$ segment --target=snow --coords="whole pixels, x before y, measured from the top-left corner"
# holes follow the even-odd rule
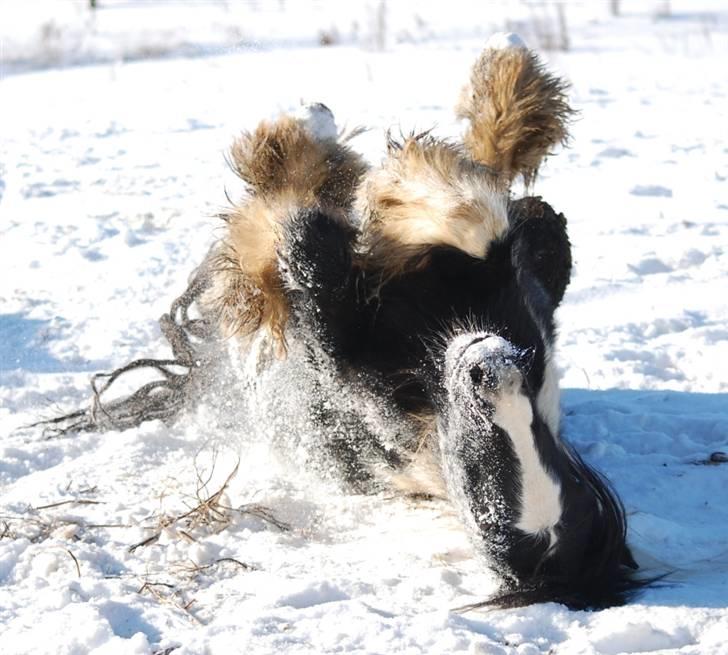
[[[610,20],[605,7],[567,6],[572,51],[546,54],[552,68],[573,80],[572,101],[579,111],[570,148],[549,159],[534,190],[568,217],[576,270],[559,315],[565,433],[585,458],[607,474],[625,503],[634,553],[648,574],[672,573],[627,606],[589,614],[546,603],[516,610],[457,613],[452,608],[485,599],[498,583],[476,558],[449,506],[382,496],[346,495],[272,456],[262,435],[243,431],[234,407],[225,426],[205,407],[172,427],[153,422],[129,431],[46,439],[28,423],[87,403],[89,376],[139,357],[167,355],[157,322],[216,236],[218,210],[243,191],[222,156],[234,135],[265,117],[298,109],[302,97],[331,107],[340,127],[371,126],[351,144],[375,162],[382,156],[385,129],[425,129],[456,136],[452,107],[488,32],[513,28],[534,44],[515,7],[516,26],[503,25],[508,3],[496,3],[489,21],[481,3],[468,14],[459,0],[438,10],[428,6],[422,28],[405,4],[393,4],[385,50],[367,50],[363,27],[377,7],[361,8],[359,37],[348,31],[345,9],[291,10],[290,21],[247,5],[191,3],[172,15],[160,5],[114,3],[89,33],[79,3],[47,3],[20,13],[20,3],[0,3],[3,65],[0,93],[0,629],[2,653],[280,653],[488,653],[507,654],[728,653],[728,465],[709,463],[711,453],[728,450],[728,255],[727,12],[719,2],[672,2],[673,16],[655,21],[648,3],[624,3],[626,16]],[[224,38],[224,11],[259,17],[246,28],[255,36],[276,25],[260,50]],[[220,503],[247,511],[179,518],[221,488],[240,460]],[[54,59],[39,44],[44,18],[56,21]],[[340,46],[310,47],[330,25],[339,26]],[[250,503],[265,506],[291,529],[280,530],[250,509]],[[47,70],[63,61],[86,63],[83,67]],[[167,58],[142,59],[145,50]],[[157,533],[156,542],[132,548]]]
[[[486,42],[485,47],[486,49],[500,50],[512,48],[517,49],[523,49],[527,47],[523,39],[518,34],[499,32],[490,37]]]
[[[326,106],[319,103],[302,104],[303,105],[293,113],[297,120],[302,122],[306,129],[315,139],[323,141],[328,140],[336,140],[338,133],[333,114]]]

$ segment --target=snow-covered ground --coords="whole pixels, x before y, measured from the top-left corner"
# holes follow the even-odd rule
[[[113,63],[6,75],[0,84],[0,653],[486,653],[507,654],[728,653],[728,464],[705,464],[711,453],[728,448],[728,20],[719,3],[672,2],[673,17],[656,21],[647,14],[573,21],[570,52],[547,55],[552,67],[573,81],[572,103],[581,111],[573,130],[573,147],[550,159],[535,189],[568,218],[576,271],[560,313],[565,432],[586,459],[608,474],[626,504],[635,554],[648,572],[673,574],[628,606],[588,614],[549,604],[508,611],[454,613],[453,608],[485,598],[498,584],[472,553],[465,535],[445,505],[382,497],[345,496],[284,467],[252,435],[214,424],[205,408],[170,429],[156,422],[123,433],[87,434],[47,440],[27,423],[86,403],[90,373],[111,369],[135,357],[168,353],[156,323],[215,237],[218,209],[243,191],[223,161],[231,138],[263,117],[296,107],[301,98],[326,102],[344,123],[373,127],[354,143],[375,163],[381,155],[385,128],[436,128],[437,134],[458,134],[451,108],[483,39],[420,39],[375,51],[354,45],[249,49],[202,57]],[[243,457],[215,507],[183,515],[222,488]],[[290,527],[282,530],[255,513],[257,503]],[[30,49],[25,68],[47,64]]]

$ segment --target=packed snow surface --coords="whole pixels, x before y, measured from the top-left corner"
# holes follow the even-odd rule
[[[265,117],[299,109],[301,99],[330,106],[340,127],[372,127],[352,143],[376,163],[383,153],[384,131],[435,128],[435,134],[458,136],[452,106],[486,37],[454,39],[448,7],[438,39],[393,39],[382,52],[351,45],[234,50],[213,56],[123,62],[123,47],[103,64],[44,71],[32,28],[2,38],[6,61],[37,70],[0,78],[0,653],[151,653],[480,653],[509,654],[728,653],[728,464],[709,461],[712,453],[728,451],[728,22],[718,3],[672,2],[672,16],[657,20],[647,12],[610,19],[603,5],[599,17],[572,22],[569,52],[545,54],[552,68],[572,81],[571,101],[579,111],[571,147],[549,159],[534,190],[568,218],[576,269],[561,310],[558,362],[562,371],[564,430],[584,458],[607,474],[627,506],[630,542],[646,574],[672,574],[625,607],[588,613],[549,603],[515,610],[456,612],[452,609],[487,598],[499,583],[475,557],[448,505],[381,496],[347,496],[273,457],[261,432],[242,428],[233,399],[223,425],[205,406],[170,428],[155,421],[122,433],[82,434],[50,439],[27,424],[88,402],[88,377],[138,357],[170,354],[156,324],[218,233],[217,211],[244,191],[225,165],[224,154],[233,136]],[[59,53],[76,52],[80,61],[103,61],[104,43],[80,39],[81,51],[51,29]],[[120,32],[141,7],[114,3],[116,23],[100,10],[98,22]],[[161,38],[158,23],[132,33],[148,45]],[[2,2],[3,24],[12,3]]]

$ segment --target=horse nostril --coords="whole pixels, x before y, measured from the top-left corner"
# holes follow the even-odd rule
[[[470,368],[469,373],[472,381],[474,385],[478,386],[482,382],[483,378],[483,370],[477,365],[475,365]]]

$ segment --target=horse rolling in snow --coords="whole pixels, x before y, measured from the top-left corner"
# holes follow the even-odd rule
[[[301,115],[263,123],[233,147],[234,168],[251,187],[251,197],[226,215],[229,232],[211,266],[219,274],[205,300],[215,316],[226,316],[229,333],[254,334],[265,329],[281,351],[289,350],[288,378],[319,381],[312,395],[301,393],[295,405],[314,417],[319,433],[304,444],[317,457],[338,462],[341,476],[357,489],[389,483],[407,492],[447,497],[456,506],[477,548],[505,579],[504,591],[493,603],[512,606],[551,598],[575,607],[597,607],[621,602],[637,584],[629,575],[636,565],[625,542],[626,524],[622,505],[602,477],[586,465],[560,437],[558,383],[552,357],[555,337],[554,314],[570,278],[571,258],[565,219],[538,198],[511,199],[509,189],[518,174],[531,183],[547,150],[565,139],[569,113],[563,82],[545,72],[534,54],[513,38],[500,37],[489,43],[473,70],[457,111],[469,122],[462,147],[424,134],[390,142],[383,165],[367,171],[359,158],[337,134],[331,113],[323,106],[311,106]],[[345,398],[345,389],[364,406],[377,407],[384,421],[367,421]],[[228,290],[242,290],[253,303],[242,302]]]
[[[571,256],[565,218],[538,197],[511,198],[511,183],[520,175],[529,187],[549,149],[566,140],[569,115],[564,82],[550,75],[517,37],[500,35],[488,42],[458,103],[458,114],[468,122],[462,145],[421,134],[388,141],[387,155],[379,167],[369,168],[337,130],[330,110],[314,104],[242,135],[231,149],[234,169],[249,186],[249,196],[225,213],[226,232],[199,269],[193,294],[207,327],[221,340],[235,335],[242,351],[258,358],[258,375],[249,388],[263,391],[248,406],[266,416],[275,440],[306,454],[303,465],[336,470],[341,480],[359,492],[394,487],[405,493],[448,498],[460,515],[476,549],[504,580],[500,595],[482,605],[513,606],[555,599],[577,609],[623,603],[641,583],[631,576],[636,565],[627,546],[625,514],[620,501],[603,478],[583,462],[561,437],[558,381],[553,358],[555,335],[554,315],[570,279]],[[104,410],[104,417],[129,417],[124,401]],[[169,399],[159,394],[155,412]]]

